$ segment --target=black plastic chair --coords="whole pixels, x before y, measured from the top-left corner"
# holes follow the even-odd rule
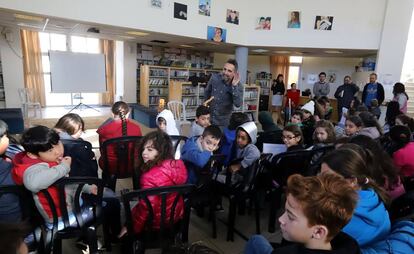
[[[264,153],[260,157],[254,164],[250,169],[254,171],[251,174],[251,179],[249,179],[249,183],[244,190],[239,190],[230,194],[229,199],[230,203],[229,207],[228,224],[227,241],[234,241],[234,232],[235,228],[236,212],[237,206],[239,202],[243,202],[250,201],[250,210],[254,205],[255,214],[256,230],[256,234],[261,234],[260,223],[260,201],[257,190],[258,184],[258,176],[264,172],[265,166],[270,158],[271,158],[272,154]]]
[[[71,170],[69,173],[69,177],[98,177],[98,164],[93,151],[92,150],[92,146],[90,142],[80,139],[60,139],[64,147],[64,155],[72,158],[71,166]]]
[[[177,148],[180,152],[179,147],[181,148],[187,140],[189,138],[185,136],[175,135],[171,135],[170,137],[172,142],[173,150],[173,154],[174,156],[177,152]]]
[[[127,242],[129,243],[128,250],[123,250],[128,253],[144,253],[146,248],[162,248],[162,250],[166,250],[178,239],[185,243],[188,241],[188,232],[191,209],[191,194],[194,188],[194,185],[180,185],[176,186],[167,186],[163,187],[139,190],[128,192],[127,190],[122,192],[122,200],[124,205],[127,230]],[[140,200],[144,201],[146,205],[148,214],[143,231],[138,233],[134,233],[131,202],[139,202]],[[154,208],[149,199],[149,197],[159,196],[161,201],[160,208],[161,212],[160,223],[160,228],[154,228]],[[184,214],[182,219],[176,222],[174,221],[177,204],[182,198],[184,202]],[[171,195],[176,195],[171,208],[168,214],[167,208],[167,198]],[[167,214],[171,215],[167,218]]]
[[[336,148],[335,147],[334,145],[326,145],[328,146],[318,147],[316,148],[311,150],[312,152],[312,158],[309,167],[308,175],[315,175],[320,172],[320,169],[323,157],[328,153]]]
[[[39,213],[35,205],[31,192],[24,188],[24,186],[12,185],[4,185],[0,187],[0,200],[3,195],[14,195],[18,197],[19,201],[21,216],[18,221],[7,221],[7,223],[19,223],[23,221],[28,224],[31,230],[31,234],[33,234],[33,242],[28,243],[28,247],[30,252],[35,251],[38,253],[44,253],[43,238],[41,227],[43,224],[43,219]],[[1,204],[2,208],[8,204]]]
[[[101,151],[102,151],[101,157],[103,158],[102,178],[104,179],[108,187],[115,191],[116,185],[116,180],[119,179],[129,178],[132,177],[134,189],[139,189],[139,178],[138,171],[136,167],[137,163],[136,162],[140,152],[139,149],[139,145],[142,139],[142,136],[125,136],[121,137],[110,139],[103,142]]]
[[[188,168],[192,168],[198,179],[196,184],[195,189],[192,195],[192,207],[204,210],[204,206],[208,206],[209,210],[209,219],[212,224],[212,237],[215,238],[217,237],[217,233],[216,218],[215,212],[218,201],[218,194],[216,190],[215,185],[214,179],[217,175],[223,169],[226,156],[222,154],[216,154],[211,156],[205,167],[199,169],[195,166],[191,162],[185,161],[184,162]]]
[[[278,154],[273,157],[270,162],[267,166],[269,170],[269,180],[272,180],[270,194],[270,204],[268,232],[275,232],[275,227],[276,215],[277,209],[281,207],[281,197],[284,191],[284,187],[286,186],[288,177],[294,174],[300,174],[306,176],[312,175],[309,169],[310,162],[312,158],[313,152],[309,150],[297,150]]]
[[[98,226],[103,224],[103,218],[102,203],[104,182],[100,179],[89,177],[75,177],[71,178],[64,178],[60,179],[53,184],[54,189],[57,193],[58,197],[57,203],[54,201],[50,192],[50,188],[41,191],[36,195],[44,195],[45,198],[52,214],[51,222],[52,226],[47,226],[45,244],[46,253],[62,253],[62,239],[78,238],[80,236],[86,236],[90,253],[98,253],[96,229]],[[90,204],[83,207],[80,204],[82,189],[87,184],[93,184],[97,186],[97,193],[94,204]],[[67,191],[71,190],[74,194],[73,199],[72,210],[68,209],[67,204]],[[108,230],[104,224],[104,242],[105,246],[110,246]],[[63,229],[59,230],[59,223],[63,223]],[[85,213],[89,215],[84,219]],[[76,219],[69,219],[74,216]]]

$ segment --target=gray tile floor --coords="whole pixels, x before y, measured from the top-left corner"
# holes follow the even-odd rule
[[[189,232],[189,243],[201,241],[207,246],[216,250],[220,253],[233,254],[243,253],[243,249],[247,241],[237,234],[234,235],[234,242],[226,242],[227,226],[223,223],[227,221],[227,204],[226,200],[223,200],[223,204],[226,209],[222,212],[217,212],[217,239],[212,239],[212,227],[206,216],[199,218],[194,211],[192,212]],[[240,231],[244,236],[248,237],[256,232],[254,213],[250,215],[246,214],[244,215],[237,215],[236,220],[236,230]],[[268,239],[273,242],[281,242],[281,234],[277,223],[276,226],[276,232],[272,234],[267,231],[268,215],[268,209],[266,206],[261,212],[261,233]],[[88,253],[81,251],[75,247],[75,240],[65,240],[63,243],[63,249],[64,253]],[[113,250],[109,253],[121,253],[119,245],[113,245]],[[146,252],[150,254],[161,253],[160,250],[153,249]],[[102,234],[98,234],[101,241],[102,239]]]

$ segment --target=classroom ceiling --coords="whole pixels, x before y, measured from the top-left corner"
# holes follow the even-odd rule
[[[235,49],[238,45],[227,43],[217,43],[208,41],[204,39],[200,39],[153,32],[143,31],[138,30],[91,23],[79,22],[72,20],[63,19],[51,17],[42,17],[25,13],[16,13],[9,10],[0,9],[0,25],[2,33],[6,27],[19,27],[23,29],[78,35],[126,41],[159,46],[183,48],[212,52],[234,54]],[[289,55],[312,56],[349,57],[364,57],[376,54],[376,50],[331,49],[311,48],[265,47],[253,47],[249,46],[249,55]],[[127,33],[132,31],[146,33],[148,33],[144,36],[129,34]],[[158,41],[163,41],[168,43],[161,43]]]

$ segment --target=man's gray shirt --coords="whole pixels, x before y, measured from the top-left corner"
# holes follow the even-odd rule
[[[230,119],[231,114],[233,110],[233,106],[240,107],[242,103],[243,89],[243,85],[240,84],[240,81],[235,87],[231,84],[226,84],[223,80],[222,73],[218,74],[213,74],[205,90],[205,100],[209,99],[212,95],[214,98],[210,103],[210,108],[212,124],[217,125],[221,127],[227,127]]]

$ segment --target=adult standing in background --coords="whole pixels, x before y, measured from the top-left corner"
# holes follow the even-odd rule
[[[394,98],[393,96],[393,101],[397,101],[399,104],[399,108],[402,113],[407,113],[407,107],[409,98],[406,92],[405,93],[405,88],[404,84],[403,84],[399,82],[395,83],[393,88],[393,92]]]
[[[330,91],[330,87],[328,82],[326,82],[326,74],[325,72],[321,72],[319,75],[319,81],[314,84],[313,88],[313,92],[315,97],[328,96],[328,95]]]
[[[344,107],[348,109],[350,108],[350,105],[356,94],[359,90],[359,87],[355,84],[352,81],[351,77],[347,75],[347,76],[344,77],[344,84],[340,86],[339,86],[335,92],[334,96],[337,100],[338,114],[338,120],[340,120],[342,116],[342,108]]]
[[[384,89],[382,85],[383,84],[378,83],[377,80],[377,74],[375,73],[371,73],[369,78],[370,82],[365,85],[363,90],[362,97],[362,103],[369,108],[371,107],[371,102],[374,98],[378,100],[378,105],[382,104],[384,100]]]
[[[283,97],[285,93],[285,85],[283,79],[284,78],[282,74],[279,74],[275,80],[274,78],[271,88],[273,94],[272,97],[272,117],[275,123],[277,124],[279,123],[283,125],[283,122],[281,116],[281,110],[283,99]]]
[[[243,91],[243,86],[240,82],[240,76],[238,72],[238,66],[237,61],[233,59],[229,59],[224,65],[222,73],[217,74],[213,74],[207,85],[205,92],[205,100],[211,100],[209,103],[210,107],[211,117],[212,124],[218,125],[222,129],[228,126],[231,114],[233,110],[233,106],[240,107],[242,103]]]

